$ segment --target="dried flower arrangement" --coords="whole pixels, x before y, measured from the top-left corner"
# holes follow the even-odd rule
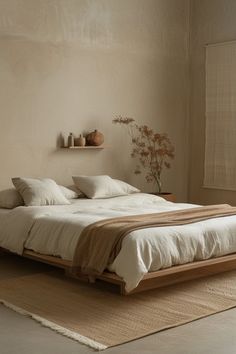
[[[161,174],[164,168],[170,168],[170,160],[174,158],[174,147],[171,142],[167,134],[156,133],[150,128],[146,125],[138,125],[133,118],[118,116],[113,120],[113,123],[126,126],[128,133],[131,138],[132,148],[131,157],[139,159],[139,165],[136,166],[134,173],[136,174],[140,174],[142,168],[147,170],[145,178],[148,183],[152,182],[156,184],[157,188],[157,193],[161,193],[162,189]]]

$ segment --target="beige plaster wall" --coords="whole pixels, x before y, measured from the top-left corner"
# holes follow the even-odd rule
[[[191,113],[190,136],[190,160],[189,183],[189,201],[205,204],[227,202],[236,205],[236,192],[227,191],[202,188],[204,172],[205,117],[205,44],[234,40],[236,39],[236,0],[191,0],[191,14],[190,19],[191,27],[190,72],[191,91],[190,108]]]
[[[132,116],[140,123],[147,124],[162,132],[168,132],[176,148],[176,158],[171,170],[165,174],[163,183],[166,190],[170,190],[177,194],[179,200],[185,200],[187,193],[188,137],[188,20],[189,0],[0,0],[0,189],[10,185],[10,177],[18,175],[27,176],[47,176],[55,179],[60,183],[71,184],[71,174],[108,174],[128,181],[147,191],[153,187],[146,184],[144,178],[134,176],[132,172],[135,164],[129,156],[130,144],[127,136],[117,127],[111,124],[112,118],[117,114]],[[59,134],[66,136],[71,131],[76,134],[96,128],[102,131],[110,148],[98,152],[84,151],[63,151],[57,148]]]

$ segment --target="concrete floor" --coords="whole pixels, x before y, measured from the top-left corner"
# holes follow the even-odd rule
[[[109,354],[150,354],[154,353],[167,354],[232,354],[236,353],[236,309],[232,309],[194,322],[158,333],[114,348],[107,349],[104,353]],[[56,333],[49,329],[43,327],[35,321],[20,315],[0,305],[0,354],[81,354],[94,353],[94,350],[87,347]],[[16,257],[0,257],[0,280],[13,277],[36,273],[43,270],[47,271],[47,266],[42,265]]]

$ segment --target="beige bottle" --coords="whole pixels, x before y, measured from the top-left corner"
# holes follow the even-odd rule
[[[78,143],[77,141],[78,146],[85,146],[86,141],[85,137],[82,137],[84,136],[80,134],[80,135],[78,139]]]
[[[68,147],[73,147],[74,145],[74,138],[73,133],[70,133],[68,137]]]

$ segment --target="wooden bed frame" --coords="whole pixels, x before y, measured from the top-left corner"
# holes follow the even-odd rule
[[[125,290],[125,282],[120,277],[113,273],[107,271],[95,278],[119,286],[121,295],[128,295],[139,292],[178,283],[203,277],[236,269],[236,253],[224,256],[201,261],[198,261],[182,265],[175,266],[165,269],[149,273],[145,275],[139,284],[135,289],[128,293]],[[71,271],[72,262],[64,260],[58,257],[44,255],[28,250],[24,250],[23,257],[38,261],[64,269],[66,274],[80,280],[89,281],[89,277],[82,275],[74,276]],[[1,249],[2,252],[10,252],[4,249]]]

